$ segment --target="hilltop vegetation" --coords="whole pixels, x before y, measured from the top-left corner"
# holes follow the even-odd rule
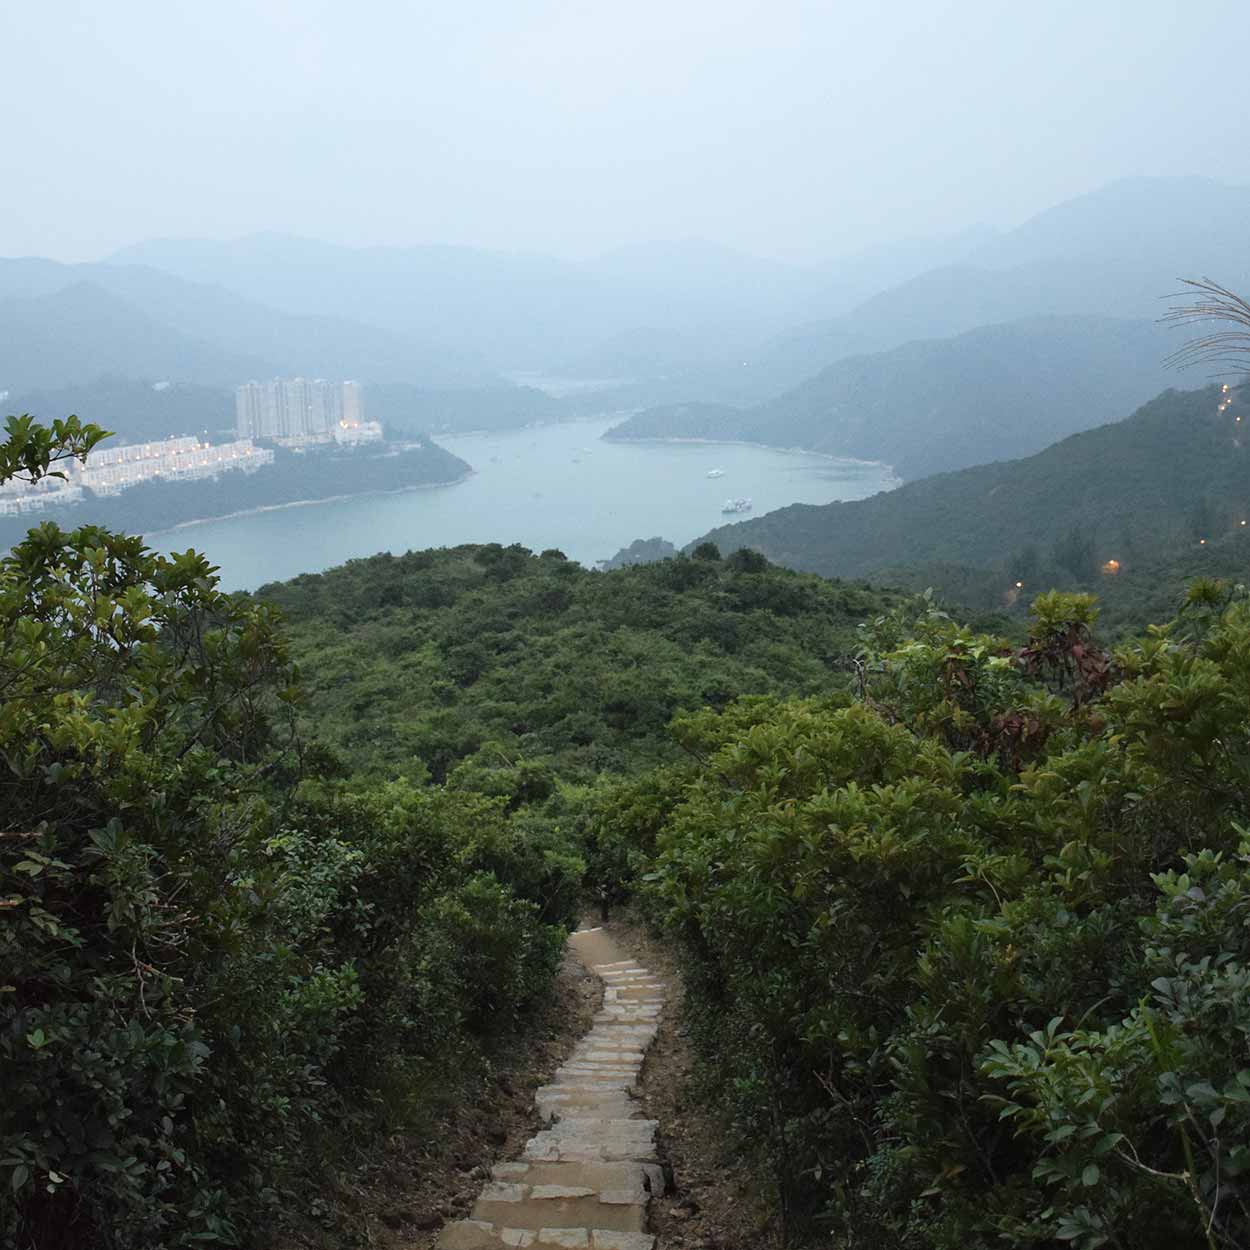
[[[1241,523],[1250,513],[1250,460],[1240,432],[1250,415],[1244,392],[1226,394],[1214,386],[1191,392],[1166,392],[1123,421],[1073,436],[1032,457],[922,479],[870,499],[819,506],[797,505],[709,533],[705,539],[726,546],[748,546],[783,564],[826,575],[890,577],[918,588],[932,584],[953,600],[982,608],[1007,606],[1015,581],[1025,582],[1025,603],[1033,590],[1050,585],[1099,587],[1117,618],[1145,623],[1134,590],[1159,585],[1160,573],[1168,568],[1169,602],[1161,616],[1171,615],[1185,578],[1211,567],[1222,570],[1245,551]],[[1118,575],[1104,577],[1103,566],[1114,559]],[[1157,596],[1148,601],[1152,610],[1161,606]]]
[[[725,705],[745,693],[815,692],[827,686],[834,666],[855,647],[856,624],[899,600],[896,595],[776,569],[748,552],[721,561],[712,551],[606,574],[590,572],[554,551],[535,556],[522,547],[487,546],[379,556],[261,588],[255,597],[283,609],[297,661],[309,675],[306,713],[319,741],[348,769],[385,780],[398,776],[486,790],[519,803],[532,789],[551,794],[558,783],[586,783],[673,756],[665,727],[678,710]]]

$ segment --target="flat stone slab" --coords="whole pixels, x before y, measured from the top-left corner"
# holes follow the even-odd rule
[[[547,1227],[536,1229],[524,1229],[486,1221],[463,1220],[447,1225],[442,1232],[437,1243],[438,1250],[494,1250],[498,1247],[532,1248],[536,1250],[649,1250],[654,1250],[656,1239],[650,1234],[631,1230]]]
[[[650,1165],[638,1165],[630,1163],[568,1165],[526,1161],[496,1164],[492,1171],[497,1179],[520,1180],[534,1188],[548,1185],[582,1187],[597,1192],[603,1189],[614,1189],[629,1186],[641,1170],[644,1174]]]
[[[653,1139],[658,1126],[658,1121],[636,1118],[605,1118],[567,1130],[559,1126],[546,1131],[555,1136],[579,1136],[594,1132],[606,1137],[626,1136]]]
[[[649,1234],[618,1234],[593,1229],[590,1250],[654,1250],[656,1238]]]
[[[606,1231],[641,1232],[645,1224],[646,1198],[636,1203],[604,1203],[596,1194],[574,1198],[553,1198],[531,1199],[515,1204],[478,1201],[471,1214],[474,1220],[492,1223],[497,1227],[523,1228],[536,1233],[545,1228],[584,1229],[600,1228]]]

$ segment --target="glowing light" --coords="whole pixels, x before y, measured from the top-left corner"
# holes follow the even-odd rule
[[[1015,585],[1017,589],[1023,589],[1023,581],[1016,581]]]
[[[1118,574],[1121,568],[1120,562],[1115,559],[1110,559],[1100,567],[1103,575],[1108,576],[1113,576]]]
[[[1207,540],[1204,538],[1200,538],[1199,541],[1199,545],[1205,545]]]

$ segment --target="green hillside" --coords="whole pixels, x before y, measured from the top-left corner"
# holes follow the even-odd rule
[[[177,435],[219,434],[235,430],[234,398],[228,389],[182,383],[159,385],[158,379],[140,380],[113,375],[77,385],[29,391],[9,397],[5,402],[5,413],[90,413],[95,422],[114,433],[113,445],[156,440]]]
[[[746,410],[711,404],[680,404],[643,411],[612,430],[613,439],[683,437],[750,441],[888,463],[907,479],[1032,453],[1063,437],[1113,419],[1160,392],[1176,375],[1162,364],[1172,344],[1165,331],[1152,322],[1072,317],[1033,319],[983,327],[952,338],[909,343],[893,350],[841,360],[773,401]]]
[[[1250,459],[1240,430],[1250,421],[1250,395],[1213,386],[1195,392],[1165,392],[1124,421],[1074,435],[1034,456],[925,478],[865,500],[819,506],[797,505],[710,532],[705,538],[725,548],[748,546],[787,566],[831,576],[894,576],[911,569],[910,583],[926,578],[962,601],[987,600],[986,593],[967,593],[987,577],[998,579],[995,598],[1001,604],[1020,579],[1026,593],[1050,582],[1099,583],[1111,598],[1168,560],[1191,576],[1216,548],[1240,536],[1241,521],[1250,516]],[[1102,577],[1100,567],[1113,559],[1120,565],[1116,577]]]
[[[498,545],[380,556],[259,589],[255,597],[283,608],[296,658],[309,675],[308,713],[321,739],[350,767],[377,775],[456,780],[475,787],[482,775],[497,774],[499,787],[521,786],[531,771],[557,769],[566,780],[588,780],[672,755],[664,727],[677,711],[706,705],[721,706],[740,696],[793,690],[811,694],[828,686],[833,659],[854,649],[857,623],[899,601],[898,595],[770,568],[756,557],[676,560],[606,573],[592,572],[552,551],[536,557],[522,547]]]

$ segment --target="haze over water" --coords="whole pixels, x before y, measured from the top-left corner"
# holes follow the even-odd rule
[[[149,536],[151,544],[164,552],[195,547],[220,566],[223,589],[247,589],[378,553],[482,542],[521,543],[537,551],[555,547],[582,563],[593,564],[641,537],[661,536],[680,546],[726,520],[720,512],[727,497],[751,497],[754,517],[790,504],[862,498],[898,484],[888,466],[736,444],[609,443],[599,438],[616,420],[599,420],[552,425],[495,434],[440,437],[439,443],[474,466],[475,475],[454,485],[292,507],[196,524]],[[724,468],[724,477],[708,479],[708,470]]]

